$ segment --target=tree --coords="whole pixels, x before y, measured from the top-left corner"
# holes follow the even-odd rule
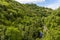
[[[8,27],[5,33],[6,33],[6,38],[4,39],[9,40],[21,40],[22,35],[20,34],[22,34],[21,31],[18,30],[18,28],[10,27]]]

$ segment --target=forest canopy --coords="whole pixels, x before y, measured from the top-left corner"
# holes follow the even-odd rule
[[[59,8],[55,10],[54,10],[50,8],[42,7],[38,6],[35,4],[22,4],[14,0],[0,0],[0,40],[60,40],[60,8]]]

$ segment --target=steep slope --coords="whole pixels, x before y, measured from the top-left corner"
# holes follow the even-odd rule
[[[35,4],[22,4],[15,1],[13,0],[0,0],[0,34],[1,36],[0,36],[0,40],[40,40],[41,39],[41,37],[39,36],[40,35],[39,33],[41,32],[43,33],[43,37],[42,37],[42,40],[57,40],[57,38],[58,36],[57,36],[57,33],[54,34],[52,34],[52,32],[55,32],[55,31],[59,33],[59,31],[58,30],[55,30],[55,28],[53,26],[52,24],[54,24],[52,20],[55,20],[55,19],[53,19],[53,15],[54,15],[54,17],[56,17],[55,14],[53,13],[53,11],[55,12],[54,10],[48,8],[45,8],[45,7],[40,7]],[[49,29],[47,31],[44,31],[43,27],[45,26],[45,28]],[[57,21],[60,21],[58,20],[60,17],[58,17],[58,19],[56,19]],[[56,34],[57,37],[55,37],[55,34]],[[52,23],[51,25],[50,22]],[[56,24],[58,24],[57,22]],[[51,30],[51,28],[53,29]],[[47,33],[47,32],[49,32]],[[54,35],[52,36],[52,35]],[[47,37],[49,37],[47,38]],[[55,25],[54,26],[55,26]],[[58,25],[57,25],[58,26]],[[52,37],[52,38],[51,38]],[[54,38],[54,39],[53,38]],[[56,39],[55,39],[56,38]]]

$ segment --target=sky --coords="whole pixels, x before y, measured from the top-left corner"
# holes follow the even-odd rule
[[[39,5],[37,6],[49,7],[47,8],[58,9],[56,8],[60,7],[60,0],[15,0],[21,3],[25,3],[23,4],[28,3],[33,3]]]

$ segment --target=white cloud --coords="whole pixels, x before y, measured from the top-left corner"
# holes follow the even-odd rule
[[[40,2],[44,2],[46,0],[15,0],[21,3],[33,3]]]
[[[21,3],[35,3],[36,4],[38,2],[45,2],[45,0],[15,0]],[[57,9],[60,5],[60,0],[57,0],[57,2],[53,3],[50,4],[46,6],[46,4],[44,7],[52,8],[53,9]]]
[[[57,2],[49,5],[47,6],[46,7],[54,9],[56,9],[60,7],[60,0],[57,0]]]
[[[47,6],[48,8],[57,9],[59,7],[60,7],[60,5],[59,5],[60,3],[55,3],[56,4],[52,4]]]

